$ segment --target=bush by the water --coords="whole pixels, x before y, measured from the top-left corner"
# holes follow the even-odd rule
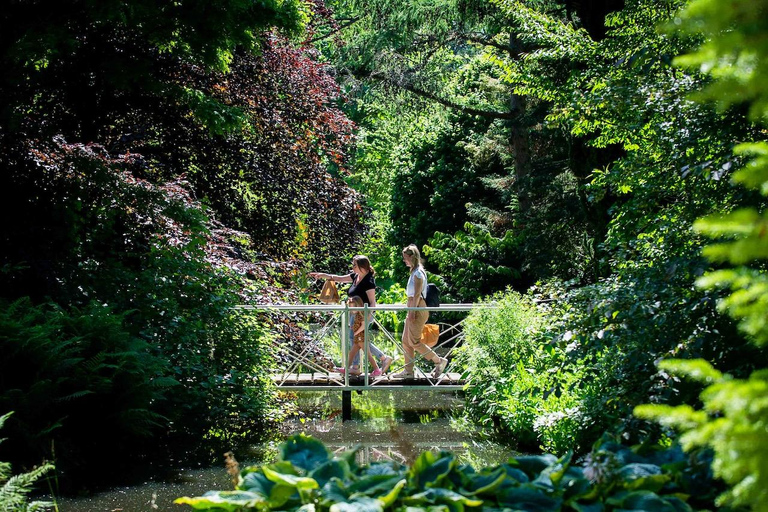
[[[237,476],[235,490],[206,492],[202,497],[185,497],[175,500],[197,510],[331,512],[381,512],[385,510],[415,512],[503,511],[507,510],[546,511],[572,510],[582,512],[620,510],[683,512],[710,508],[718,487],[711,481],[707,456],[700,454],[688,457],[677,447],[655,449],[639,446],[629,448],[606,438],[600,442],[582,464],[575,463],[570,454],[559,458],[552,455],[519,456],[497,466],[478,468],[459,463],[454,455],[448,452],[423,452],[409,468],[393,461],[360,466],[356,462],[354,449],[334,458],[320,441],[301,434],[288,439],[281,447],[279,462],[243,468]]]
[[[14,475],[10,463],[0,461],[0,510],[7,512],[31,512],[49,509],[53,503],[42,501],[30,501],[28,496],[37,480],[53,469],[53,464],[46,463],[28,472]],[[0,417],[0,430],[5,422],[13,413],[8,413]],[[0,443],[4,440],[0,439]]]

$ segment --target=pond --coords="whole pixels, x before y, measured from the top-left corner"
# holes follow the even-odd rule
[[[463,400],[456,391],[412,390],[378,390],[352,394],[353,421],[341,422],[341,391],[301,392],[295,395],[300,414],[282,424],[279,438],[251,448],[245,452],[235,454],[241,466],[271,461],[277,457],[277,449],[282,438],[302,432],[321,439],[331,451],[337,453],[359,446],[358,461],[364,463],[381,460],[392,460],[402,463],[408,463],[424,450],[446,450],[454,452],[460,461],[479,467],[491,465],[505,461],[515,453],[491,440],[461,419]],[[181,496],[198,496],[211,489],[231,489],[232,483],[224,467],[223,459],[221,465],[200,469],[179,467],[178,471],[153,478],[141,485],[117,488],[82,498],[60,498],[58,502],[60,512],[151,511],[180,511],[192,509],[172,504],[174,499]]]

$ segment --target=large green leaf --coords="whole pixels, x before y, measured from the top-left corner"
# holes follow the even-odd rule
[[[562,503],[562,499],[549,496],[542,490],[538,488],[532,488],[528,483],[523,486],[517,487],[506,487],[497,494],[499,503],[503,505],[509,506],[516,510],[525,510],[529,512],[542,512],[559,511]]]
[[[543,455],[529,456],[521,456],[510,460],[509,464],[518,467],[523,471],[532,479],[536,479],[540,473],[553,464],[557,463],[557,459],[554,455],[548,454]]]
[[[314,470],[310,472],[309,476],[315,480],[321,488],[332,478],[338,478],[342,480],[346,480],[350,477],[351,473],[349,465],[345,460],[332,460],[321,465]]]
[[[588,504],[574,503],[570,503],[569,506],[576,512],[602,512],[606,509],[603,504],[599,502]]]
[[[506,473],[509,478],[521,483],[527,483],[531,480],[527,474],[516,465],[507,464],[503,464],[499,467],[503,467]]]
[[[402,479],[397,482],[390,492],[378,498],[384,508],[390,507],[397,499],[401,491],[405,486],[408,480]]]
[[[466,494],[473,495],[480,495],[495,491],[504,481],[507,477],[506,472],[502,466],[493,470],[486,470],[479,473],[474,473],[467,475],[464,487]]]
[[[186,497],[178,498],[173,502],[177,504],[186,504],[191,506],[197,510],[206,510],[211,509],[229,511],[233,512],[239,510],[243,507],[255,507],[266,504],[264,497],[259,494],[246,491],[208,491],[201,497],[192,498]]]
[[[629,490],[647,490],[657,492],[663,488],[665,484],[671,480],[671,476],[662,474],[662,469],[658,466],[652,464],[638,463],[632,463],[621,468],[616,474],[623,479],[624,487]]]
[[[412,495],[404,498],[403,502],[407,505],[432,504],[444,504],[452,510],[456,510],[460,511],[464,510],[464,506],[477,507],[482,505],[483,501],[479,499],[473,499],[453,491],[441,488],[430,488],[423,492]]]
[[[456,464],[454,456],[447,453],[442,453],[438,455],[431,452],[423,452],[414,463],[410,473],[413,482],[420,488],[424,488],[438,486]]]
[[[302,433],[289,438],[281,445],[281,460],[290,462],[295,466],[303,469],[307,471],[311,471],[330,460],[330,455],[327,449],[321,441],[306,435]]]
[[[672,512],[677,512],[677,507],[652,491],[641,490],[639,491],[623,492],[611,497],[606,500],[606,504],[615,506],[617,509],[637,511]]]
[[[363,478],[349,485],[347,489],[348,493],[355,493],[364,494],[372,496],[382,491],[388,492],[399,481],[404,477],[400,475],[376,475]]]
[[[323,486],[322,492],[323,504],[330,504],[336,502],[346,502],[351,494],[346,488],[343,482],[337,478],[333,478]]]
[[[329,512],[383,512],[384,509],[380,501],[376,499],[366,497],[362,497],[349,502],[337,503],[331,506]]]
[[[298,476],[290,474],[284,474],[273,470],[268,467],[263,467],[264,474],[269,480],[282,485],[295,488],[302,491],[319,488],[318,482],[311,478]]]

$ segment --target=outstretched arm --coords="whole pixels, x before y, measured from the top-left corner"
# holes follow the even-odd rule
[[[352,276],[348,274],[349,275],[336,275],[327,273],[315,272],[310,272],[308,275],[311,277],[316,278],[330,280],[337,282],[348,283],[352,282]]]

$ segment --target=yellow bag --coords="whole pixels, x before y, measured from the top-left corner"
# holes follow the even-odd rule
[[[318,298],[322,302],[326,304],[339,304],[340,298],[335,282],[331,280],[326,280],[324,285]]]
[[[429,347],[433,347],[437,344],[439,337],[439,326],[436,324],[425,324],[421,336],[421,343]]]

